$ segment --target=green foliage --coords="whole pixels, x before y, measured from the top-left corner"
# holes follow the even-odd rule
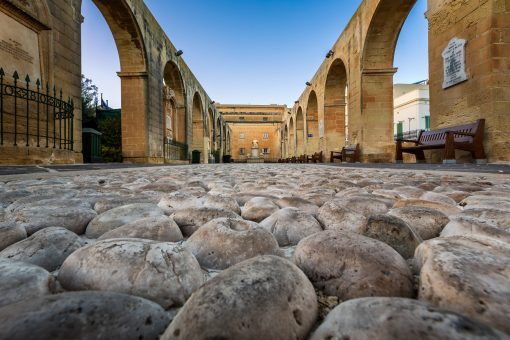
[[[102,133],[102,156],[104,162],[122,162],[121,135],[121,120],[120,117],[109,118],[98,121],[98,131]]]
[[[96,113],[96,109],[98,102],[98,87],[93,84],[92,80],[87,78],[83,74],[81,77],[81,92],[83,120],[83,126],[85,127],[96,128],[96,123],[95,119]]]

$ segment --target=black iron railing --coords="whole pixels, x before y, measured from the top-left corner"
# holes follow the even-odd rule
[[[188,160],[188,146],[189,145],[178,142],[171,140],[165,139],[164,142],[164,150],[165,160],[181,160],[185,161]]]
[[[422,130],[411,130],[413,131],[404,132],[401,134],[396,134],[394,135],[394,139],[395,141],[399,139],[408,140],[417,140]]]
[[[38,78],[33,84],[28,75],[20,81],[19,73],[15,71],[12,77],[7,77],[4,70],[0,67],[0,145],[27,146],[54,148],[73,150],[74,146],[74,104],[72,99],[64,100],[62,89],[57,92],[56,86],[51,87],[47,82],[44,86]]]

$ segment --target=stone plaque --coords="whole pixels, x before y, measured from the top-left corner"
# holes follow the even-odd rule
[[[6,80],[10,79],[14,71],[18,71],[20,78],[24,80],[27,74],[28,74],[33,83],[41,77],[41,70],[39,50],[39,40],[37,32],[22,24],[0,10],[0,67],[2,67],[8,76]]]
[[[321,120],[319,122],[319,138],[323,138],[324,136],[324,122],[325,121]]]
[[[442,53],[444,65],[444,78],[443,89],[445,89],[460,83],[467,80],[468,76],[465,69],[465,46],[467,42],[466,40],[457,38],[453,38],[449,43],[446,49]]]

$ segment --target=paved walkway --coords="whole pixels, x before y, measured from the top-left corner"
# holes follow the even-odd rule
[[[354,164],[336,163],[324,163],[325,166],[335,166],[349,168],[382,169],[414,170],[433,171],[469,172],[474,173],[506,174],[510,174],[510,164],[489,164],[485,165],[467,164],[400,164],[386,163],[364,164],[358,163]],[[7,175],[13,175],[30,174],[60,172],[108,170],[142,168],[145,167],[161,167],[161,165],[114,163],[106,163],[102,164],[87,164],[65,165],[29,166],[0,166],[0,176]],[[171,167],[176,165],[167,165]]]

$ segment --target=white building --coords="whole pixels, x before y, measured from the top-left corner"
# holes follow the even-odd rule
[[[407,135],[414,136],[416,131],[430,129],[430,107],[429,86],[427,82],[420,82],[422,83],[410,84],[396,84],[394,87],[394,131],[395,135]]]

